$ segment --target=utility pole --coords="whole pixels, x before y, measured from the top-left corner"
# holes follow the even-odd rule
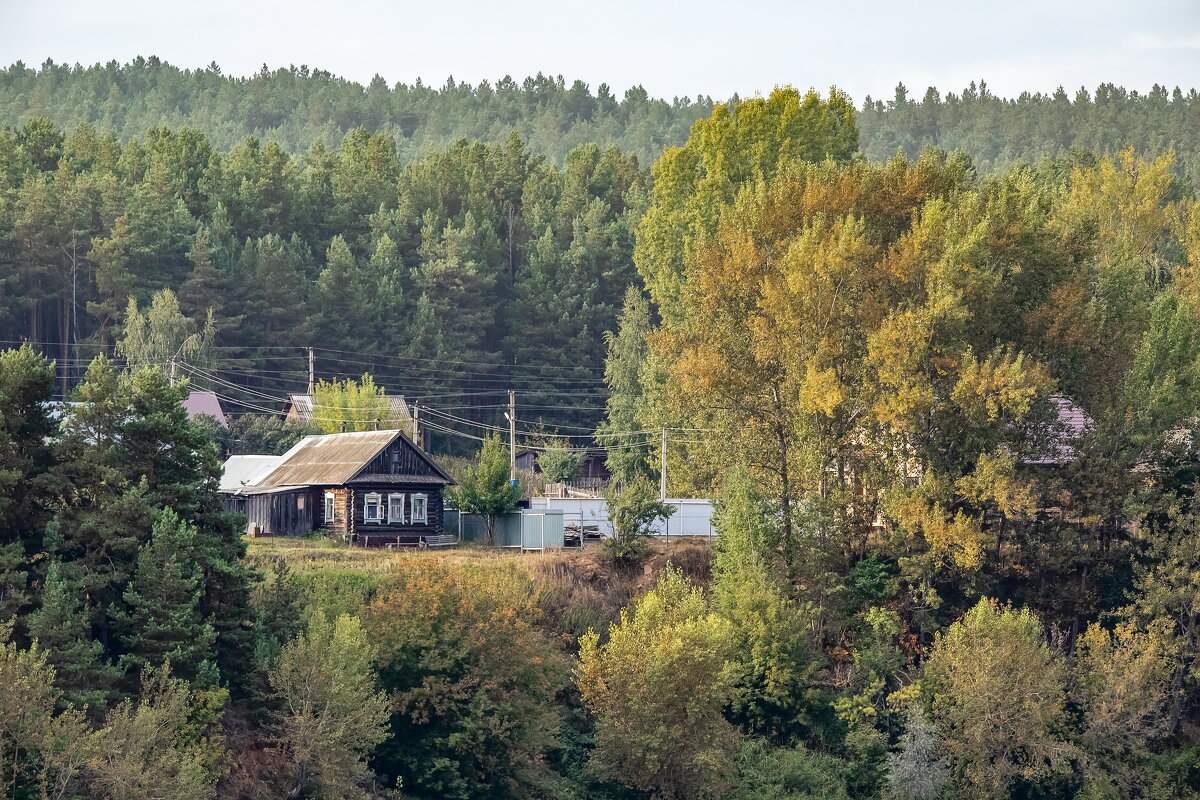
[[[310,397],[313,395],[315,382],[315,361],[314,350],[311,346],[307,348],[308,356],[308,379],[307,392]]]
[[[414,402],[412,408],[413,430],[413,442],[423,449],[423,445],[420,433],[420,409],[419,402]]]
[[[169,376],[170,384],[174,387],[177,377],[177,362],[175,357],[171,357],[169,364]]]
[[[661,431],[660,466],[660,499],[665,500],[667,496],[667,430],[664,426]]]
[[[510,481],[516,481],[516,461],[515,438],[516,429],[515,408],[515,390],[509,390],[508,393],[509,398],[508,413],[510,440]]]

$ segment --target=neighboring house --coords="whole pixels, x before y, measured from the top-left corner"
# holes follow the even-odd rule
[[[201,415],[206,415],[214,417],[220,426],[227,428],[228,426],[226,418],[217,396],[213,391],[191,391],[188,396],[183,402],[183,407],[187,411],[189,420]]]
[[[605,450],[600,448],[588,449],[577,480],[588,482],[607,482],[612,479],[606,463],[607,455]],[[516,455],[516,465],[518,469],[539,473],[541,469],[537,462],[538,451],[531,449],[519,449]]]
[[[400,395],[384,395],[390,406],[388,418],[380,420],[381,424],[393,427],[397,427],[410,433],[413,429],[413,417],[405,398]],[[314,420],[314,400],[311,394],[290,393],[283,409],[286,421],[309,422]]]
[[[242,488],[255,486],[280,464],[282,456],[262,455],[235,455],[228,458],[223,465],[223,471],[219,485],[219,491],[226,493],[232,493]]]
[[[381,430],[305,437],[283,456],[238,456],[227,461],[221,485],[228,509],[247,515],[249,532],[270,535],[304,535],[315,530],[326,531],[363,546],[401,545],[430,546],[454,544],[454,537],[443,534],[443,489],[455,481],[400,430]]]
[[[1062,395],[1055,395],[1049,398],[1056,411],[1056,420],[1048,429],[1041,432],[1045,443],[1040,453],[1028,454],[1020,460],[1023,465],[1033,466],[1062,467],[1075,461],[1081,456],[1078,447],[1080,442],[1094,426],[1094,422],[1087,413],[1070,399]]]

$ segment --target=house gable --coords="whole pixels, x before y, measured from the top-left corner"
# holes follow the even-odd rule
[[[394,439],[350,478],[347,483],[382,482],[400,482],[404,479],[411,483],[436,483],[455,484],[454,480],[426,453],[405,436],[399,436]]]

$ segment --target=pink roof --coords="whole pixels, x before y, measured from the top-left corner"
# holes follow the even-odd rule
[[[228,427],[226,418],[221,407],[219,400],[213,391],[192,391],[183,402],[183,407],[187,411],[189,420],[199,415],[208,415],[214,417],[222,427]]]
[[[1042,465],[1061,465],[1075,460],[1080,455],[1076,445],[1092,427],[1093,421],[1082,409],[1066,396],[1058,395],[1049,398],[1058,413],[1052,436],[1052,442],[1044,453],[1025,458],[1023,463]]]

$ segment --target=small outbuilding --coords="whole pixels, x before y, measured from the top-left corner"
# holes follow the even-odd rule
[[[303,535],[319,529],[361,546],[440,546],[456,542],[443,528],[443,490],[455,481],[399,429],[305,437],[283,456],[236,456],[227,461],[221,485],[228,509],[247,515],[249,532],[260,535]]]

